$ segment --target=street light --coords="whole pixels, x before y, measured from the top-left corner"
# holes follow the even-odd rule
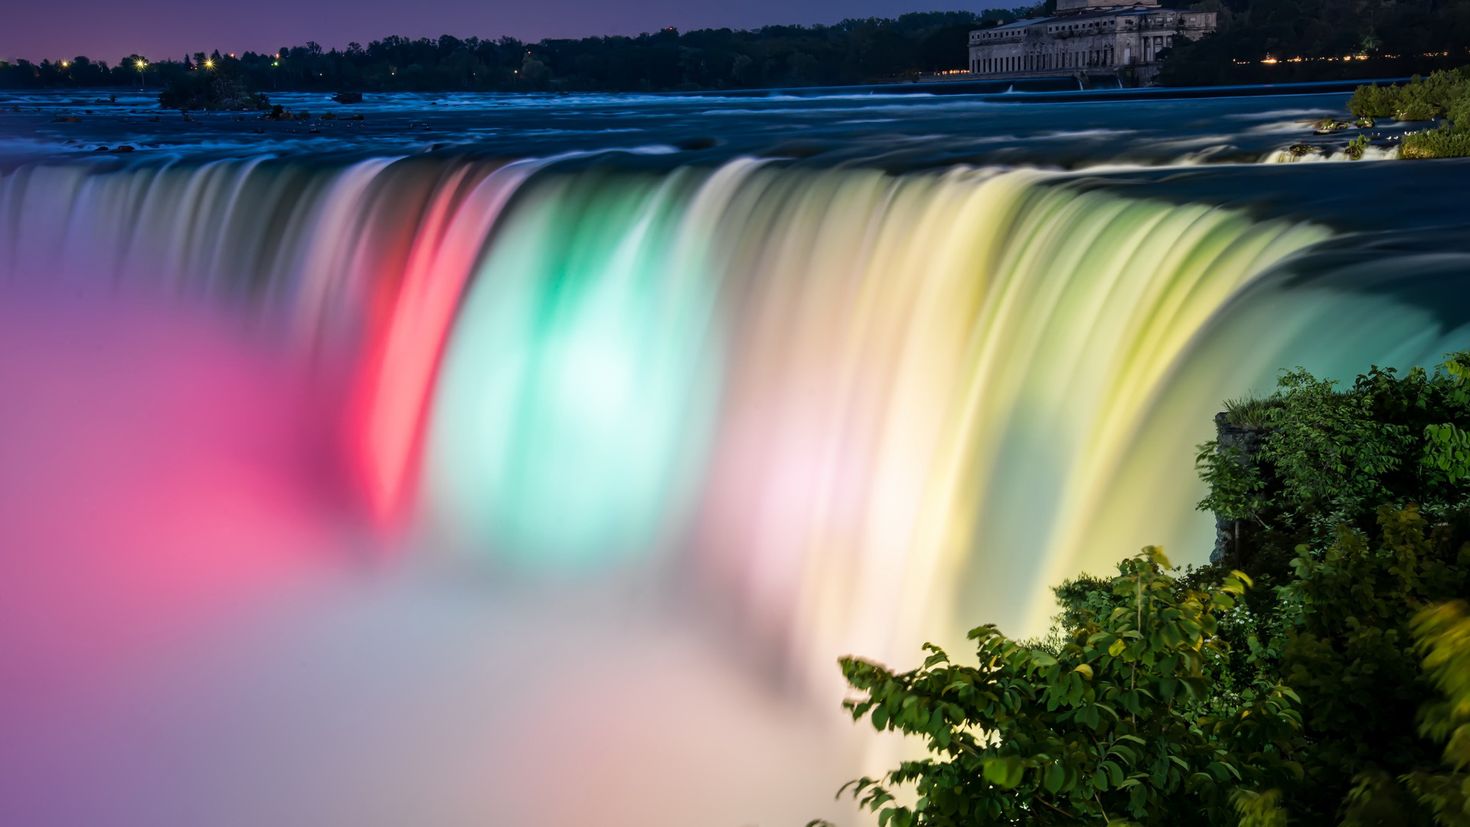
[[[144,72],[148,65],[147,61],[140,57],[135,59],[134,64],[135,69],[138,71],[140,78],[140,89],[146,87],[146,82]]]
[[[215,67],[215,61],[211,58],[206,58],[203,64],[204,68],[208,70],[213,70]]]

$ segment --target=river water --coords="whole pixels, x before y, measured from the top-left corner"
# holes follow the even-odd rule
[[[745,95],[376,95],[355,106],[295,92],[271,96],[304,119],[158,112],[147,93],[0,94],[0,581],[0,648],[16,677],[2,722],[0,814],[8,824],[768,824],[858,818],[830,794],[846,777],[880,768],[902,749],[843,720],[835,658],[848,652],[911,666],[928,639],[962,650],[965,629],[989,621],[1020,637],[1046,631],[1052,585],[1158,542],[1179,562],[1203,562],[1213,537],[1191,464],[1223,399],[1266,390],[1287,366],[1348,378],[1372,364],[1423,365],[1467,344],[1466,162],[1393,160],[1395,138],[1416,124],[1378,124],[1366,160],[1351,162],[1311,123],[1344,113],[1347,93],[1315,87],[1175,93],[894,94],[891,90]]]

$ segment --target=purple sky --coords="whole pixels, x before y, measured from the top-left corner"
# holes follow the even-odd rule
[[[133,51],[155,59],[204,50],[265,52],[314,40],[329,48],[397,33],[412,37],[446,34],[496,38],[506,34],[528,40],[603,34],[633,34],[673,25],[683,29],[718,27],[746,28],[773,23],[831,23],[846,17],[893,16],[907,11],[960,10],[1022,4],[982,0],[657,0],[297,0],[257,0],[213,3],[196,0],[73,0],[61,4],[41,0],[7,1],[0,30],[0,58],[57,59],[84,55],[112,62]]]

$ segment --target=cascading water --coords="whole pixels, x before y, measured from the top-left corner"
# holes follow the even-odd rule
[[[1020,635],[1045,629],[1051,585],[1084,569],[1100,572],[1144,543],[1166,543],[1185,562],[1208,552],[1210,518],[1194,513],[1193,445],[1209,437],[1220,399],[1268,387],[1278,368],[1299,364],[1338,376],[1377,363],[1432,362],[1464,331],[1377,296],[1372,326],[1361,324],[1368,301],[1347,288],[1291,281],[1297,256],[1332,236],[1322,225],[1078,189],[1054,174],[965,168],[900,175],[862,169],[806,169],[741,158],[717,167],[640,170],[596,161],[564,164],[420,158],[312,166],[288,161],[22,166],[0,175],[0,291],[59,284],[69,294],[135,293],[204,299],[303,362],[333,412],[342,450],[331,463],[351,477],[372,526],[404,555],[463,552],[510,584],[635,579],[703,613],[736,620],[737,635],[828,704],[838,690],[832,659],[849,651],[907,664],[925,638],[953,644],[968,626],[991,620]]]
[[[78,167],[25,167],[0,179],[1,259],[11,280],[55,273],[93,290],[135,284],[237,302],[306,351],[351,352],[351,394],[343,416],[368,505],[382,519],[406,510],[432,516],[430,527],[528,567],[603,565],[674,553],[765,624],[824,654],[836,644],[868,652],[985,616],[1029,632],[1045,621],[1047,585],[1081,568],[1105,566],[1135,542],[1080,535],[1090,516],[1125,508],[1112,491],[1125,446],[1195,354],[1190,347],[1249,281],[1329,234],[1315,225],[1253,220],[1237,212],[1075,192],[1036,173],[965,170],[900,177],[862,170],[800,171],[740,159],[714,170],[548,172],[526,184],[540,164],[374,160],[332,169],[260,161],[161,165],[105,173]],[[1265,370],[1247,377],[1253,386],[1299,354],[1264,345],[1234,355]],[[1189,511],[1188,462],[1152,469],[1179,492],[1174,511]],[[1242,389],[1238,383],[1201,390],[1206,409]],[[1210,430],[1204,419],[1189,426],[1182,453]]]

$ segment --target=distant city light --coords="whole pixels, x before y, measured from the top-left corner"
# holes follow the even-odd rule
[[[1379,53],[1372,55],[1365,53],[1357,53],[1340,56],[1335,55],[1311,57],[1305,56],[1277,57],[1268,55],[1258,61],[1260,64],[1271,65],[1290,63],[1321,62],[1338,62],[1367,61],[1371,59],[1388,60],[1400,59],[1402,55],[1389,53]],[[1450,52],[1446,51],[1420,53],[1420,57],[1429,58],[1450,56]],[[1247,65],[1257,61],[1252,59],[1232,58],[1232,63],[1236,65]]]
[[[61,69],[66,69],[70,67],[70,61],[64,60],[60,61]]]

